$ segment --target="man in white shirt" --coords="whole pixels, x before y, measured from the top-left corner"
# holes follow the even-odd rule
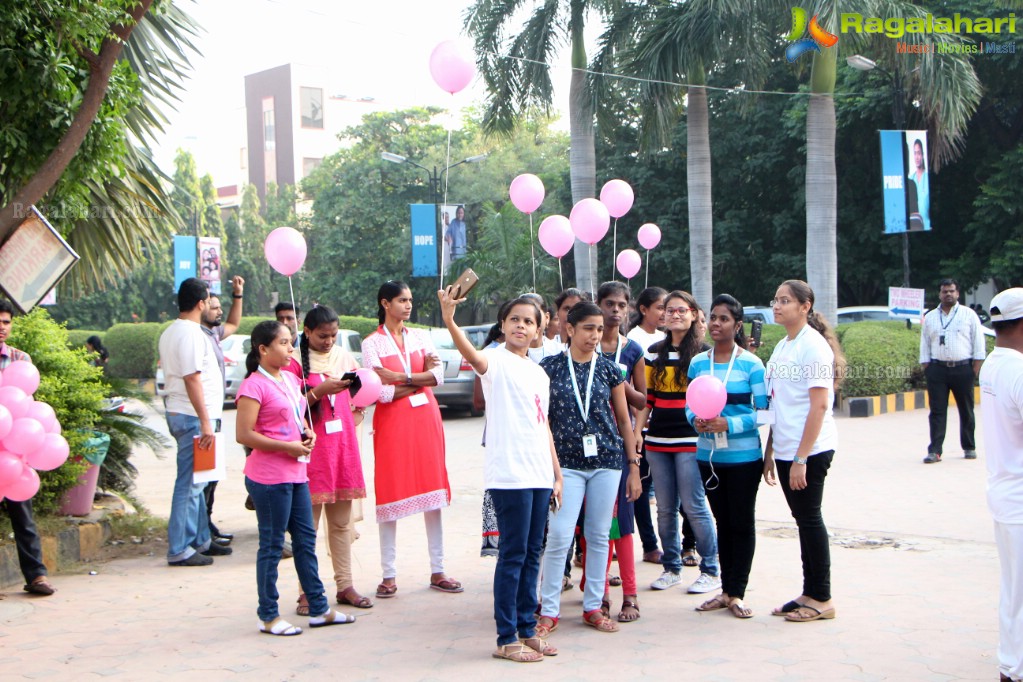
[[[930,412],[929,416],[930,442],[924,463],[940,463],[945,439],[949,391],[955,397],[960,420],[960,442],[966,459],[976,459],[974,404],[974,380],[984,359],[986,350],[982,327],[978,316],[972,309],[958,304],[959,286],[955,279],[943,279],[939,291],[940,305],[926,314],[921,328],[920,359],[926,378]]]
[[[170,432],[177,442],[177,471],[168,526],[168,564],[172,566],[202,566],[213,564],[212,556],[232,554],[231,548],[212,543],[203,492],[205,484],[193,484],[194,455],[193,440],[198,435],[200,448],[209,448],[220,425],[224,395],[223,380],[211,342],[201,328],[201,320],[209,305],[209,294],[206,284],[193,277],[182,282],[178,292],[179,317],[160,335],[159,354],[165,377],[166,395],[164,401],[167,421]]]
[[[996,335],[996,346],[981,370],[980,381],[983,398],[982,420],[985,438],[988,475],[987,495],[989,508],[993,517],[1001,568],[1001,585],[999,610],[1000,636],[998,655],[1001,681],[1023,682],[1023,288],[1010,288],[996,295],[991,302],[991,319]]]

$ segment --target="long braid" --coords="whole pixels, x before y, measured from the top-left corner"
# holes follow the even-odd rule
[[[302,370],[302,384],[308,399],[308,379],[310,375],[310,362],[309,357],[308,334],[302,334],[300,342],[300,350]],[[318,416],[319,402],[315,404],[310,403],[310,412]]]

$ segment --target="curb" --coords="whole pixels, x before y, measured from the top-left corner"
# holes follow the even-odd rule
[[[881,414],[929,408],[929,402],[926,389],[916,391],[876,396],[849,398],[843,399],[842,410],[851,418],[864,418]],[[981,400],[979,387],[974,387],[974,404],[979,405]],[[949,407],[956,404],[954,396],[949,395]]]
[[[111,536],[111,529],[106,510],[98,510],[85,517],[68,519],[70,526],[54,536],[41,536],[43,561],[50,576],[81,562],[93,559]],[[0,547],[0,588],[24,583],[14,543]]]

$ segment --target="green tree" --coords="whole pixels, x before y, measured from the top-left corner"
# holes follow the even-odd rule
[[[202,223],[205,236],[224,239],[224,226],[219,205],[217,203],[217,192],[212,176],[207,173],[199,181],[203,207],[202,218]]]

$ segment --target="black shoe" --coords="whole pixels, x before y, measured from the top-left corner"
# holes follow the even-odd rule
[[[215,542],[211,542],[210,546],[206,550],[200,553],[206,556],[222,556],[231,555],[234,551],[229,547],[223,546]]]
[[[251,495],[248,495],[244,503],[244,507],[248,510],[255,511],[255,506],[253,501]]]
[[[977,454],[975,450],[965,450],[964,453],[964,458],[970,460],[977,459]]]
[[[230,545],[232,541],[230,537],[222,536],[216,536],[211,539],[212,543],[216,544],[223,547],[226,547]]]
[[[925,458],[923,459],[923,463],[935,463],[941,461],[941,453],[933,453],[929,452]]]
[[[185,559],[167,563],[171,566],[207,566],[213,564],[213,559],[208,556],[204,556],[197,552]]]

